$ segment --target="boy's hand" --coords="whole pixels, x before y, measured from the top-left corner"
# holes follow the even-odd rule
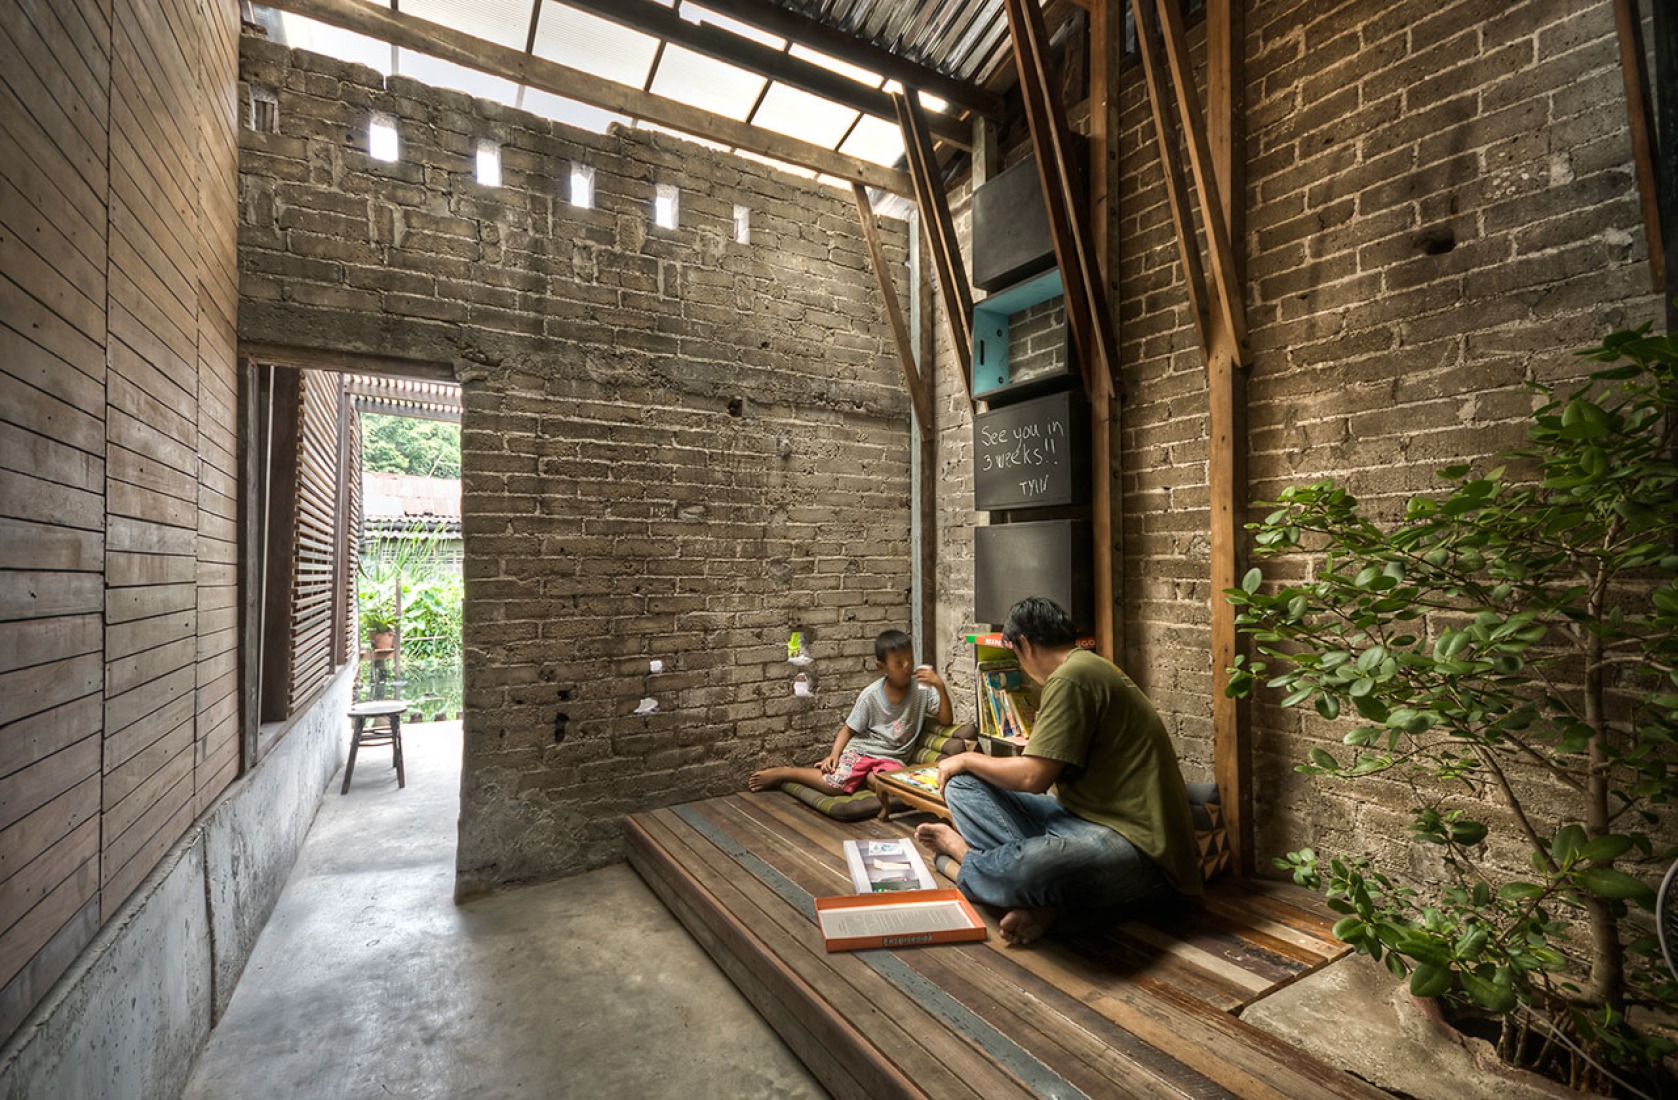
[[[836,770],[838,762],[838,753],[835,751],[831,751],[817,766],[820,771],[825,774],[831,774]]]
[[[918,683],[930,685],[940,689],[944,688],[944,682],[935,668],[930,665],[920,665],[915,671],[915,679]]]

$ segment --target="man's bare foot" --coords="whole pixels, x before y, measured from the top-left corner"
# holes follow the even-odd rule
[[[918,826],[915,833],[915,840],[936,854],[945,855],[959,862],[964,859],[970,847],[955,829],[949,825],[941,823],[926,823]]]
[[[999,926],[1003,938],[1007,943],[1019,946],[1028,945],[1042,936],[1050,927],[1058,916],[1058,910],[1050,908],[1017,908],[1009,911],[1000,919]]]
[[[752,773],[748,779],[748,790],[755,792],[777,789],[782,783],[793,777],[787,773],[797,770],[789,768],[775,767],[758,770]]]

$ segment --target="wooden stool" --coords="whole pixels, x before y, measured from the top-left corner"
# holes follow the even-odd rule
[[[394,765],[397,773],[399,788],[405,787],[400,727],[401,717],[407,706],[403,700],[373,700],[353,704],[349,711],[353,724],[352,739],[341,794],[348,793],[358,751],[361,746],[390,744],[393,748]]]

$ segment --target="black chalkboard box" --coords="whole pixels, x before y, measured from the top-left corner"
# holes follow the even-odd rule
[[[974,418],[974,464],[975,508],[986,511],[1087,504],[1090,492],[1089,413],[1087,402],[1078,391],[1066,391],[993,409]]]
[[[974,528],[974,622],[1001,625],[1015,601],[1042,595],[1055,601],[1072,615],[1076,629],[1087,630],[1093,628],[1093,532],[1088,520],[1056,520],[983,526]]]

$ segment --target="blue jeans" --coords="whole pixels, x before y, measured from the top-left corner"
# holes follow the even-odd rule
[[[972,901],[1003,908],[1050,908],[1061,912],[1064,924],[1140,908],[1172,896],[1171,888],[1156,864],[1119,833],[1066,811],[1054,797],[1001,790],[973,776],[964,774],[951,777],[942,791],[955,827],[971,848],[961,866],[956,886]]]

